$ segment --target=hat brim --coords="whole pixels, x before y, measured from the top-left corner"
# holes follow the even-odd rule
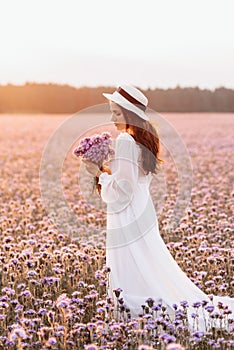
[[[116,91],[112,94],[106,93],[102,93],[102,95],[110,101],[114,102],[119,105],[126,109],[131,111],[138,115],[141,118],[148,121],[149,119],[149,118],[142,110],[126,99],[120,94]]]

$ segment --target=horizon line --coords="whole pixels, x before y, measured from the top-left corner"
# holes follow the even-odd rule
[[[24,83],[16,83],[8,82],[4,84],[0,84],[1,87],[14,86],[22,86],[22,87],[26,85],[52,85],[67,86],[73,88],[79,89],[80,88],[92,88],[107,87],[111,87],[116,88],[117,85],[102,84],[96,85],[89,85],[85,84],[77,85],[72,85],[69,83],[56,82],[48,81],[41,82],[37,81],[24,81]],[[234,85],[233,87],[229,87],[222,85],[217,85],[216,87],[212,88],[205,87],[201,87],[198,85],[189,85],[183,86],[178,83],[177,85],[165,87],[156,86],[152,87],[153,86],[148,86],[147,88],[143,88],[139,85],[135,84],[129,84],[137,87],[143,90],[148,90],[148,89],[152,90],[157,89],[166,90],[171,89],[182,88],[180,89],[193,88],[198,88],[201,90],[207,90],[214,91],[223,88],[229,90],[234,90]],[[120,85],[122,84],[118,84],[118,86]]]

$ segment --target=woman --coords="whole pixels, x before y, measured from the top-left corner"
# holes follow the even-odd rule
[[[119,288],[123,289],[121,294],[133,317],[137,317],[142,311],[142,306],[149,297],[153,298],[156,304],[160,303],[165,306],[170,317],[175,315],[173,305],[185,300],[189,303],[188,314],[189,325],[192,331],[194,321],[190,314],[196,311],[191,305],[195,302],[200,302],[204,301],[210,303],[209,297],[193,283],[180,268],[170,253],[160,235],[158,226],[158,222],[154,207],[149,191],[149,187],[152,176],[157,171],[161,161],[159,157],[160,144],[157,132],[150,122],[145,112],[148,102],[147,98],[135,87],[125,85],[120,87],[112,94],[103,94],[109,101],[112,115],[111,119],[120,133],[116,139],[115,158],[111,164],[110,169],[106,168],[102,171],[94,164],[86,161],[86,167],[89,172],[99,177],[99,183],[101,187],[101,197],[107,205],[106,265],[110,267],[108,294],[117,302],[113,290]],[[219,301],[234,309],[234,300],[228,297],[214,297],[214,305]],[[197,321],[200,330],[205,330],[205,324],[203,314],[199,307]]]

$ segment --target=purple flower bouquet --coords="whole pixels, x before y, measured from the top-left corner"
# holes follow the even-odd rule
[[[104,170],[103,166],[103,162],[107,160],[108,160],[109,156],[115,155],[114,154],[114,149],[110,146],[112,142],[111,136],[109,132],[105,132],[100,135],[97,134],[92,137],[87,137],[81,140],[80,145],[73,150],[73,153],[75,156],[85,158],[99,166],[100,170]],[[100,186],[98,183],[98,177],[94,177],[94,181],[93,192],[96,186],[100,195]]]

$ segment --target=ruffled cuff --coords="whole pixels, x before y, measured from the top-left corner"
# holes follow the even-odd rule
[[[134,196],[132,185],[127,180],[121,179],[116,181],[115,177],[115,173],[109,175],[107,172],[103,172],[99,177],[98,184],[102,185],[101,194],[103,201],[108,204],[108,214],[114,214],[123,211],[128,206],[129,206]]]
[[[109,183],[112,179],[112,174],[109,175],[107,172],[102,172],[104,173],[100,174],[98,182],[98,184],[103,185],[105,182],[106,184]]]

